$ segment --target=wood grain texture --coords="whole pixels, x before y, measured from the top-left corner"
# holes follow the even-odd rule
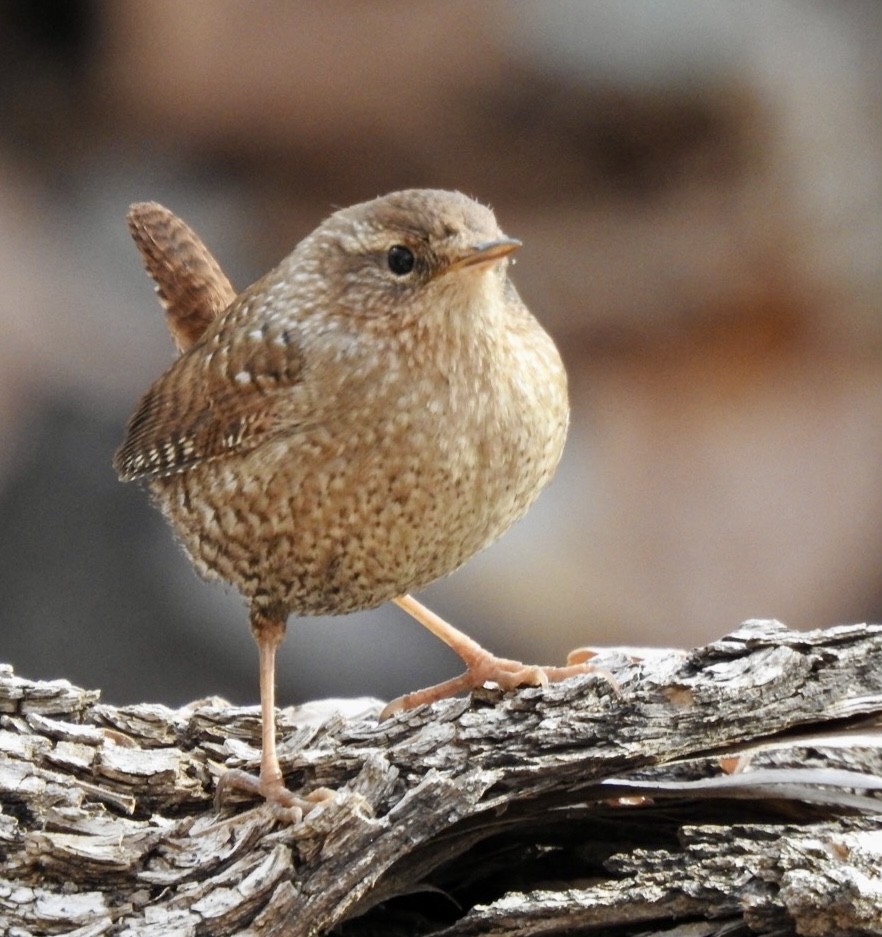
[[[291,789],[336,788],[339,795],[295,827],[279,823],[268,805],[232,804],[219,816],[211,805],[214,781],[226,765],[254,769],[260,753],[257,709],[234,709],[214,701],[175,711],[152,705],[116,708],[63,681],[31,682],[0,668],[0,932],[14,934],[136,935],[429,934],[446,937],[592,933],[616,926],[616,934],[882,934],[882,823],[878,791],[882,788],[882,626],[855,625],[808,633],[792,632],[775,623],[757,621],[702,649],[653,653],[639,662],[613,650],[600,657],[623,687],[618,697],[605,680],[591,676],[503,695],[491,689],[410,712],[380,724],[371,716],[280,714],[281,762]]]

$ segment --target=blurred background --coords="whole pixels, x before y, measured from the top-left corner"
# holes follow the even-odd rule
[[[505,231],[525,241],[512,275],[527,303],[558,341],[571,377],[573,424],[560,474],[529,515],[499,543],[421,596],[429,605],[501,654],[554,663],[576,644],[693,645],[721,635],[748,617],[776,617],[799,629],[882,617],[882,6],[877,0],[777,0],[482,2],[227,0],[3,0],[0,17],[0,658],[31,678],[67,677],[117,703],[147,700],[177,704],[214,693],[245,704],[257,701],[257,659],[241,601],[233,591],[199,581],[143,489],[117,482],[110,460],[138,398],[174,356],[162,313],[124,224],[130,201],[159,199],[197,229],[240,289],[269,269],[334,208],[408,186],[455,187],[493,206]],[[396,609],[387,606],[362,616],[291,621],[278,672],[280,703],[347,693],[390,696],[457,673],[459,661]]]

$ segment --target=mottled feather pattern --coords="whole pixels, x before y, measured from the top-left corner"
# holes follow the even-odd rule
[[[130,231],[150,276],[154,279],[156,291],[166,311],[169,328],[179,350],[185,351],[196,342],[214,318],[234,301],[236,292],[212,255],[199,238],[181,219],[155,201],[132,204],[127,217]]]
[[[254,341],[253,354],[233,365],[220,354],[206,354],[203,341],[180,357],[144,397],[129,424],[125,440],[117,455],[115,464],[120,476],[128,480],[170,475],[184,470],[199,462],[215,459],[233,451],[248,451],[265,441],[276,431],[296,429],[296,421],[290,419],[283,423],[274,417],[285,405],[278,398],[297,383],[301,370],[299,351],[290,343],[283,347],[274,347]]]
[[[342,614],[394,600],[465,659],[467,674],[391,703],[387,714],[479,685],[489,678],[506,688],[568,677],[584,667],[537,668],[494,657],[406,595],[452,571],[496,539],[524,513],[554,473],[565,440],[568,416],[566,376],[554,343],[525,308],[507,278],[508,256],[521,243],[502,234],[491,210],[459,193],[409,189],[341,210],[322,223],[280,265],[234,300],[203,245],[187,227],[155,204],[134,213],[133,233],[158,286],[181,357],[152,385],[137,409],[115,462],[122,478],[143,478],[201,575],[233,583],[249,604],[252,631],[260,649],[263,746],[260,777],[227,774],[224,778],[299,814],[314,805],[285,790],[275,747],[274,656],[289,614]]]
[[[312,233],[279,266],[237,297],[148,391],[134,415],[116,464],[123,478],[144,478],[202,574],[231,581],[256,605],[319,614],[363,609],[423,586],[454,569],[493,540],[521,516],[552,475],[564,443],[568,415],[565,374],[553,343],[525,308],[508,280],[505,252],[512,249],[489,210],[456,193],[411,190],[338,212]],[[394,245],[404,246],[414,254],[413,275],[396,275],[386,257]],[[482,244],[504,245],[481,264]]]

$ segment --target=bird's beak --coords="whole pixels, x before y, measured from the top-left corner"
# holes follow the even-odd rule
[[[522,246],[522,242],[513,238],[504,237],[494,240],[480,243],[469,247],[459,256],[455,256],[444,270],[445,273],[469,267],[488,265],[510,254]]]

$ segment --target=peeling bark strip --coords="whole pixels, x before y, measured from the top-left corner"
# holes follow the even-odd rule
[[[64,681],[31,682],[0,665],[0,934],[178,937],[189,935],[427,934],[446,937],[596,933],[701,935],[743,933],[824,935],[882,934],[882,731],[882,626],[857,625],[799,634],[773,622],[751,622],[718,642],[691,652],[657,652],[635,662],[619,651],[599,657],[622,687],[618,697],[605,679],[590,676],[503,696],[492,690],[407,713],[378,725],[373,715],[304,720],[303,710],[280,713],[281,761],[291,788],[333,787],[340,793],[294,828],[277,822],[270,808],[238,802],[218,816],[211,804],[216,777],[228,766],[255,768],[260,753],[257,709],[236,709],[214,702],[174,711],[154,705],[114,708]]]

